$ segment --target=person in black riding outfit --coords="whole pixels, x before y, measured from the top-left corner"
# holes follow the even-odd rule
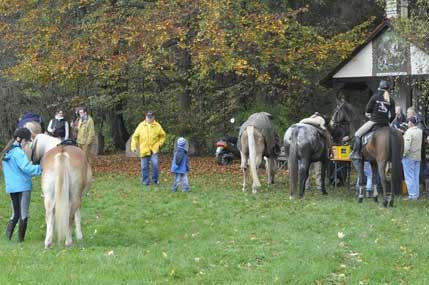
[[[55,118],[50,121],[47,130],[50,135],[61,139],[61,141],[67,140],[69,137],[69,125],[67,121],[64,117],[64,113],[62,110],[58,110],[55,116]]]
[[[375,126],[383,127],[385,126],[389,126],[390,121],[393,120],[395,112],[395,102],[391,97],[389,93],[389,84],[386,80],[381,80],[377,91],[370,99],[367,105],[366,109],[366,113],[370,113],[370,120],[368,121],[357,130],[355,134],[355,138],[352,152],[349,159],[356,160],[362,159],[362,155],[361,151],[362,147],[362,142],[361,138]]]

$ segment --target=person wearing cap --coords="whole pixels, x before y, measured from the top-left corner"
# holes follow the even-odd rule
[[[413,117],[408,118],[408,128],[404,135],[404,156],[402,160],[404,174],[409,196],[405,199],[417,200],[419,196],[419,177],[420,171],[421,153],[421,149],[423,134],[421,129],[417,127],[418,120],[416,116],[411,116]]]
[[[91,152],[92,146],[95,140],[95,131],[94,122],[91,116],[90,116],[85,108],[81,108],[79,111],[79,121],[77,135],[77,141],[78,145],[86,154],[88,161],[91,162],[92,160],[92,154]]]
[[[155,114],[152,112],[148,112],[145,117],[145,120],[138,125],[132,136],[131,145],[131,151],[136,152],[138,146],[140,151],[141,163],[141,177],[143,185],[150,185],[149,170],[149,161],[152,167],[152,184],[157,185],[159,181],[159,169],[158,154],[162,145],[164,144],[166,138],[166,134],[162,127],[155,119]]]
[[[32,164],[23,149],[27,148],[29,143],[31,142],[31,132],[26,128],[20,128],[15,131],[13,136],[14,140],[13,144],[6,150],[5,154],[2,158],[2,166],[5,183],[5,190],[10,196],[12,203],[12,216],[7,224],[6,233],[7,239],[11,240],[15,227],[19,220],[18,239],[19,242],[24,241],[27,225],[32,186],[32,176],[40,176],[42,171],[41,166]]]
[[[362,143],[361,138],[368,132],[376,125],[381,126],[379,127],[389,126],[390,121],[392,121],[394,117],[395,111],[395,102],[391,97],[389,93],[389,83],[385,80],[381,80],[377,91],[370,99],[367,105],[366,109],[366,113],[370,115],[370,120],[364,124],[355,132],[355,136],[352,153],[350,155],[350,159],[355,160],[362,160]]]
[[[176,143],[176,151],[175,149],[171,167],[171,171],[174,175],[174,179],[172,187],[172,192],[176,192],[178,187],[181,182],[182,185],[182,192],[189,192],[189,186],[187,174],[190,170],[188,160],[188,154],[186,146],[186,138],[180,137]]]

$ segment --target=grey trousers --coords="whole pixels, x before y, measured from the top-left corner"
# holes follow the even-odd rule
[[[10,196],[11,196],[12,212],[11,220],[15,220],[16,221],[20,218],[23,220],[27,218],[28,218],[29,208],[31,197],[31,191],[25,191],[23,192],[11,193]]]
[[[360,127],[355,133],[355,136],[360,138],[364,135],[370,131],[370,130],[376,123],[372,121],[368,121]]]

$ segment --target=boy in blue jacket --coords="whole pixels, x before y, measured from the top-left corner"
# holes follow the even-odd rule
[[[10,240],[16,225],[19,220],[18,241],[20,242],[24,241],[28,219],[28,213],[31,195],[32,185],[32,176],[41,175],[41,165],[33,165],[29,160],[23,149],[31,142],[31,132],[26,128],[19,128],[13,133],[14,141],[10,148],[6,153],[2,159],[2,165],[4,176],[6,193],[10,194],[12,205],[12,216],[8,223],[6,231],[6,237]]]
[[[177,147],[175,151],[171,167],[171,172],[175,174],[173,183],[172,188],[172,192],[176,192],[181,181],[182,183],[182,192],[189,192],[189,187],[187,173],[189,171],[188,156],[186,146],[186,139],[182,137],[177,140]]]

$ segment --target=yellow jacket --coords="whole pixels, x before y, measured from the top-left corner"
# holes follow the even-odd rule
[[[159,123],[154,120],[150,125],[145,120],[139,124],[132,136],[131,145],[131,151],[136,151],[138,144],[140,151],[140,156],[143,157],[151,155],[151,153],[158,153],[160,148],[165,142],[166,134]]]
[[[88,115],[88,119],[85,121],[79,120],[78,130],[77,139],[77,143],[82,145],[89,144],[93,143],[95,139],[95,130],[94,123],[92,117]]]

